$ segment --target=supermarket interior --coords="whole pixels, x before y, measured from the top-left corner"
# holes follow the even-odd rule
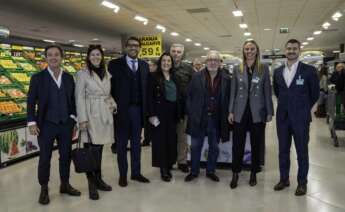
[[[0,212],[43,211],[55,212],[66,211],[112,211],[135,212],[209,211],[312,212],[345,212],[345,112],[344,107],[345,65],[345,0],[120,0],[0,0]],[[154,134],[157,126],[148,114],[144,115],[151,127],[141,126],[141,145],[139,155],[141,159],[141,174],[149,179],[151,183],[142,183],[143,179],[130,179],[135,149],[131,138],[126,150],[129,161],[128,187],[121,184],[119,151],[113,143],[104,144],[100,176],[112,187],[111,192],[100,190],[97,194],[98,201],[91,200],[90,177],[75,171],[75,164],[71,161],[69,182],[82,193],[78,197],[61,194],[61,160],[59,142],[55,143],[51,161],[49,186],[50,204],[42,204],[40,193],[42,188],[38,179],[41,153],[38,136],[33,135],[29,122],[29,95],[33,96],[31,77],[45,71],[51,71],[46,47],[51,45],[61,47],[63,51],[61,70],[73,76],[77,84],[82,72],[90,66],[89,45],[101,47],[105,65],[111,75],[111,65],[129,56],[134,47],[128,44],[137,38],[141,42],[137,55],[141,73],[146,65],[158,62],[158,68],[164,75],[163,53],[170,53],[175,61],[172,51],[174,46],[183,47],[181,63],[191,68],[191,82],[203,73],[209,73],[214,54],[220,58],[219,68],[229,80],[229,104],[236,92],[232,92],[237,75],[248,59],[245,47],[248,42],[255,41],[257,55],[256,62],[267,68],[274,111],[272,121],[264,123],[263,143],[260,147],[260,170],[257,174],[257,186],[248,186],[248,180],[252,177],[251,166],[252,158],[249,132],[247,135],[243,160],[245,170],[239,173],[238,187],[230,185],[234,178],[233,170],[235,136],[232,130],[237,126],[227,123],[231,140],[217,144],[219,149],[216,172],[218,181],[210,176],[208,159],[210,139],[206,142],[201,151],[201,173],[195,176],[192,172],[193,140],[189,134],[186,140],[187,169],[191,169],[191,179],[187,180],[188,174],[181,168],[179,146],[175,147],[178,156],[172,168],[172,177],[165,181],[162,172],[153,165],[156,158],[154,137],[147,143],[146,132],[149,127]],[[310,110],[311,120],[307,135],[308,188],[305,195],[294,195],[296,187],[300,186],[301,156],[298,149],[300,138],[295,138],[294,130],[291,151],[291,163],[289,184],[282,187],[282,192],[275,188],[277,181],[282,182],[281,139],[277,110],[279,102],[290,102],[278,97],[274,84],[276,71],[290,69],[287,62],[290,58],[288,47],[290,39],[298,39],[298,61],[315,70],[319,80],[318,102]],[[293,94],[291,89],[286,97],[294,100],[306,97],[312,88],[308,88]],[[111,79],[111,93],[117,104],[117,113],[122,113],[120,100],[113,95],[116,80],[114,75]],[[113,141],[119,143],[117,136],[123,122],[118,122],[114,111],[115,135]],[[74,131],[71,148],[76,149],[80,130]],[[299,65],[299,77],[294,84],[303,86],[310,81],[302,79]],[[304,105],[298,101],[288,104],[297,110]],[[298,121],[288,128],[303,130]],[[213,81],[206,86],[213,93]],[[33,105],[34,111],[40,110],[39,105]],[[325,70],[325,83],[320,83]],[[80,120],[77,106],[76,121]],[[230,112],[227,104],[226,121]],[[177,114],[178,110],[165,113]],[[252,85],[257,80],[253,75]],[[131,69],[127,58],[127,69]],[[191,83],[188,92],[192,94]],[[179,137],[177,128],[176,141]]]

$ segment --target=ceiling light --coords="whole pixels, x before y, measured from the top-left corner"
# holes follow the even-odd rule
[[[74,43],[76,41],[74,40],[69,40],[69,43]]]
[[[157,29],[163,32],[163,33],[166,32],[166,28],[164,26],[160,25],[156,25],[156,29]]]
[[[191,42],[193,41],[189,38],[186,38],[185,41],[187,42]]]
[[[205,58],[207,57],[204,55],[200,57]]]
[[[173,36],[179,36],[179,33],[175,32],[174,32],[169,33]]]
[[[303,49],[305,47],[303,45],[299,48]]]
[[[328,22],[326,22],[321,26],[325,29],[326,29],[330,28],[328,27],[332,25]]]
[[[318,35],[322,33],[322,31],[314,31],[313,33],[314,35]]]
[[[273,50],[268,49],[264,50],[267,52],[271,52]]]
[[[251,33],[250,32],[246,32],[245,31],[244,36],[251,36]]]
[[[84,45],[78,44],[73,44],[73,46],[82,48],[83,46],[84,48]]]
[[[204,47],[204,50],[209,50],[211,48],[207,47]]]
[[[306,45],[310,44],[307,42],[303,42],[302,45],[306,46]]]
[[[236,10],[232,12],[235,17],[239,17],[243,16],[243,14],[241,10]]]
[[[333,14],[332,18],[333,20],[337,19],[336,22],[341,16],[342,18],[342,13],[338,12],[337,12]]]
[[[145,25],[149,24],[148,23],[148,19],[144,17],[137,15],[133,18],[136,20],[141,22]]]
[[[57,41],[46,39],[42,40],[45,42],[54,43]]]
[[[244,29],[249,27],[248,26],[248,25],[244,23],[243,24],[239,24],[240,28]]]
[[[93,38],[92,41],[99,41],[99,39],[97,38]]]
[[[310,41],[314,40],[314,37],[308,37],[307,40]]]
[[[197,46],[201,46],[201,43],[196,43],[193,45]]]
[[[104,1],[100,4],[111,9],[114,9],[114,12],[117,13],[120,9],[121,8],[117,5],[112,3],[113,2],[106,1]]]
[[[334,50],[333,53],[340,53],[340,51],[338,50]]]
[[[273,29],[267,28],[265,28],[264,31],[271,31]]]
[[[253,41],[255,39],[251,38],[247,38],[249,39],[246,39],[246,41]]]

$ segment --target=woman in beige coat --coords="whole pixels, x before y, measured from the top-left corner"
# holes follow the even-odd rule
[[[116,103],[110,95],[111,85],[111,75],[105,70],[104,54],[100,45],[91,45],[87,52],[86,64],[87,68],[78,72],[76,78],[76,88],[75,92],[77,112],[79,125],[81,132],[81,138],[86,148],[91,146],[99,151],[100,159],[98,162],[100,168],[94,172],[88,172],[87,176],[89,188],[89,198],[95,200],[100,198],[97,190],[110,191],[113,189],[102,180],[101,169],[101,164],[103,145],[113,143],[114,139],[113,120],[113,114],[116,110]]]

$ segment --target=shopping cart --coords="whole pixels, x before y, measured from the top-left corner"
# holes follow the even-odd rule
[[[345,115],[343,103],[342,98],[343,100],[342,95],[336,93],[335,85],[330,85],[328,90],[327,103],[327,110],[328,122],[330,131],[334,146],[337,147],[339,146],[338,138],[336,134],[336,130],[345,130]]]

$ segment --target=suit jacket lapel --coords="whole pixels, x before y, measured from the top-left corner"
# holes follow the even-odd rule
[[[277,79],[277,83],[282,85],[286,88],[288,88],[285,80],[283,74],[285,67],[285,65],[281,66],[280,68],[278,68],[277,72],[278,70]]]

